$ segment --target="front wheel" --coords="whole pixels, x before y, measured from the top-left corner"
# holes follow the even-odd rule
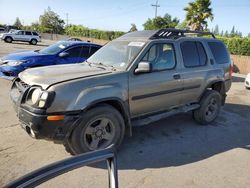
[[[125,133],[125,127],[124,120],[120,113],[116,109],[111,106],[107,105],[101,105],[90,110],[86,112],[84,116],[77,127],[73,131],[71,137],[68,143],[71,149],[71,153],[78,154],[86,152],[91,151],[102,149],[109,147],[110,145],[114,145],[114,149],[118,148],[122,141]]]
[[[11,37],[7,37],[3,40],[8,43],[12,43],[13,39]]]
[[[222,102],[221,96],[219,92],[214,90],[207,90],[203,96],[200,102],[200,108],[197,109],[193,111],[193,116],[196,122],[197,122],[200,124],[205,125],[210,123],[216,119],[220,111],[221,105],[221,100]]]

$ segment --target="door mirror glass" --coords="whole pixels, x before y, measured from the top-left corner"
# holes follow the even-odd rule
[[[60,54],[59,52],[59,57],[64,58],[69,56],[69,53],[65,52],[61,52]]]
[[[143,73],[147,73],[151,72],[152,69],[151,64],[152,63],[146,62],[141,62],[137,65],[139,66],[135,69],[135,74]]]

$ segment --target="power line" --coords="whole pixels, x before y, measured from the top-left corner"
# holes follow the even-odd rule
[[[161,6],[158,4],[158,0],[156,0],[156,4],[151,4],[151,6],[155,7],[155,19],[157,16],[157,9]]]

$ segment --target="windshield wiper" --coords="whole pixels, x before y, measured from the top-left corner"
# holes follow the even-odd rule
[[[100,62],[96,64],[106,67],[111,67],[113,71],[116,71],[116,68],[112,65],[102,64],[104,63]]]

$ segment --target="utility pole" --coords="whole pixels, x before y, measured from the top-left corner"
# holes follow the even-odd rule
[[[68,26],[68,13],[66,13],[66,26]]]
[[[151,4],[151,6],[155,7],[155,19],[157,16],[157,9],[161,6],[158,4],[158,0],[156,0],[156,4]]]

